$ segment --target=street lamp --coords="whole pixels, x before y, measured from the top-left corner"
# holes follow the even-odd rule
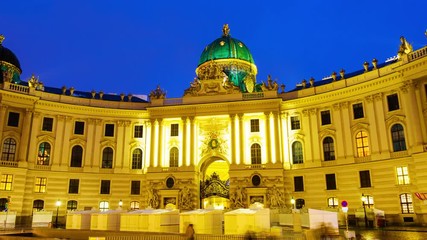
[[[292,196],[291,202],[292,206],[292,210],[296,209],[295,208],[295,200]]]
[[[362,199],[361,197],[364,213],[365,228],[369,227],[368,226],[368,222],[366,210],[366,204],[367,198],[363,193],[362,195]]]
[[[119,209],[121,210],[123,205],[123,202],[120,198],[118,205],[119,205]]]
[[[59,200],[57,200],[55,204],[57,208],[56,213],[55,227],[58,228],[58,216],[59,208],[61,205],[61,201]]]

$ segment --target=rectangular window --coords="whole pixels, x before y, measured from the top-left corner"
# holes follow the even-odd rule
[[[331,118],[330,111],[328,110],[324,111],[321,111],[321,125],[327,125],[331,124]]]
[[[140,193],[140,181],[131,181],[131,195],[139,195]]]
[[[134,138],[143,138],[143,125],[136,125],[134,128]]]
[[[42,131],[47,131],[52,132],[53,126],[53,118],[47,117],[45,117],[43,118]]]
[[[110,194],[110,180],[101,180],[101,183],[100,194]]]
[[[410,214],[414,213],[414,209],[412,199],[412,195],[408,193],[405,193],[400,195],[400,200],[402,212],[404,214]]]
[[[356,103],[358,104],[353,104],[353,115],[354,119],[357,119],[364,118],[364,114],[363,107],[362,103]]]
[[[300,121],[298,116],[292,116],[291,119],[291,130],[296,130],[300,129]]]
[[[74,130],[74,134],[79,135],[84,135],[85,122],[81,121],[76,121],[75,123]]]
[[[8,118],[8,122],[7,126],[16,127],[20,126],[19,125],[19,122],[20,114],[15,112],[9,112]]]
[[[336,181],[335,174],[327,174],[325,175],[326,183],[326,189],[329,190],[333,190],[337,189],[336,186]]]
[[[35,182],[35,187],[34,191],[37,193],[44,193],[46,192],[47,178],[43,177],[36,177]]]
[[[13,174],[4,174],[1,176],[0,189],[0,190],[9,191],[13,190],[12,189]]]
[[[250,123],[251,132],[258,132],[260,131],[259,120],[260,119],[252,119],[251,118]]]
[[[73,194],[78,194],[79,190],[79,179],[70,179],[69,182],[69,188],[68,193]]]
[[[388,111],[392,111],[397,110],[400,108],[399,104],[398,95],[396,94],[391,94],[393,95],[388,95],[387,98],[388,107]]]
[[[402,167],[398,167],[396,168],[397,176],[398,185],[405,185],[410,183],[409,175],[408,171],[408,167],[404,166]]]
[[[104,136],[109,137],[114,137],[114,129],[115,125],[113,124],[105,124],[105,132]]]
[[[296,192],[300,192],[304,191],[304,187],[303,176],[295,176],[294,179],[294,191]]]
[[[366,188],[371,187],[370,171],[368,170],[362,170],[364,171],[359,171],[360,183],[360,187],[362,188]]]
[[[334,197],[329,197],[327,201],[328,201],[328,207],[331,208],[337,208],[338,206],[338,198]]]
[[[171,136],[179,136],[179,125],[177,124],[171,124]]]

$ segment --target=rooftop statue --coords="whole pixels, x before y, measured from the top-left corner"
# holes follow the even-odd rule
[[[224,38],[225,37],[229,36],[230,29],[229,28],[228,24],[224,24],[223,27],[223,31],[222,29],[223,33]]]
[[[268,75],[267,83],[263,82],[262,85],[262,90],[265,91],[277,91],[279,86],[278,85],[277,81],[273,81],[271,77],[271,75]]]
[[[413,51],[413,47],[412,46],[405,38],[406,37],[401,36],[400,39],[401,43],[399,47],[398,53],[398,57],[399,59],[402,55],[407,54]]]
[[[164,99],[166,94],[160,87],[161,86],[157,86],[157,88],[156,89],[151,91],[149,95],[150,98],[153,99]]]

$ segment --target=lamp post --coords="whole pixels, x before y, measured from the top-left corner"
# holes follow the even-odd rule
[[[361,197],[364,212],[364,216],[365,226],[366,229],[368,226],[368,221],[367,217],[366,208],[365,201],[366,203],[367,198],[363,193],[362,195],[362,199]]]
[[[292,196],[291,201],[292,207],[292,211],[296,210],[295,209],[295,200]]]
[[[59,208],[61,205],[61,201],[59,200],[57,200],[55,204],[57,208],[56,212],[55,227],[58,228],[58,218]]]
[[[123,205],[123,202],[120,198],[118,205],[119,205],[119,209],[121,210]]]

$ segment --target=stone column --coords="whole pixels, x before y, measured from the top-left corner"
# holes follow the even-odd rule
[[[151,145],[152,152],[150,162],[150,166],[155,167],[157,167],[158,155],[158,145],[157,147],[159,140],[159,123],[157,119],[155,119],[154,122],[154,129],[152,139],[152,147]]]
[[[27,161],[32,163],[36,162],[36,160],[38,153],[38,148],[40,143],[37,139],[37,137],[40,131],[41,127],[41,117],[39,112],[34,112],[33,115],[33,121],[31,130],[31,134],[30,139],[32,139],[35,141],[29,141],[28,154],[28,159]]]
[[[131,156],[130,155],[130,150],[131,152],[130,146],[131,136],[132,132],[131,121],[125,121],[123,122],[124,126],[124,136],[122,146],[122,156],[123,160],[122,169],[126,169],[129,170],[130,168],[130,163],[132,160]]]
[[[420,122],[421,131],[423,144],[427,143],[427,130],[425,124],[422,124],[425,122],[425,118],[423,112],[423,107],[422,109],[423,103],[421,96],[421,90],[419,89],[423,89],[421,85],[422,85],[421,83],[417,82],[414,84],[414,88],[416,97],[416,106],[418,106],[418,114]]]
[[[280,123],[280,118],[278,113],[276,112],[274,113],[273,114],[273,127],[274,125],[273,136],[274,134],[273,140],[275,151],[275,161],[272,162],[275,163],[280,163],[282,162],[281,157],[282,154],[280,153],[282,152],[280,147],[281,145],[281,139],[279,135],[282,131]]]
[[[334,143],[335,147],[336,161],[340,158],[344,158],[345,156],[345,147],[344,143],[346,142],[344,138],[343,121],[341,111],[341,107],[340,103],[337,103],[333,105],[333,107],[334,123],[334,124],[336,128],[336,134]],[[323,142],[319,143],[323,146]]]
[[[66,158],[68,156],[64,156],[62,155],[63,149],[63,140],[64,132],[66,131],[65,126],[65,116],[63,115],[57,115],[56,119],[55,140],[53,155],[53,159],[51,156],[52,165],[59,166],[60,163],[62,158]]]
[[[231,164],[236,164],[236,157],[237,159],[236,152],[237,154],[236,147],[236,123],[235,119],[236,115],[234,113],[233,115],[229,115],[230,125],[231,131],[230,135],[231,141],[230,145],[231,147]]]
[[[87,122],[87,131],[86,129],[87,139],[86,147],[84,150],[84,155],[82,163],[82,167],[91,167],[93,164],[93,154],[95,146],[96,125],[96,119],[88,119]]]
[[[309,160],[312,162],[320,162],[321,157],[321,152],[319,148],[320,144],[319,133],[319,127],[317,126],[321,125],[321,121],[320,121],[318,116],[319,112],[317,109],[313,108],[309,110],[310,114],[310,133],[311,137],[309,139],[311,140],[310,145],[312,146],[306,146],[307,150],[307,160]]]
[[[238,114],[238,118],[239,136],[239,146],[237,150],[240,152],[239,157],[240,164],[247,164],[246,160],[245,151],[246,153],[245,149],[247,149],[245,144],[244,133],[244,127],[243,114]]]
[[[63,134],[62,150],[62,155],[60,159],[59,160],[59,165],[62,166],[69,166],[70,150],[70,140],[71,130],[69,129],[73,129],[73,122],[72,120],[73,118],[69,116],[65,116],[65,125],[64,129]]]
[[[124,144],[123,146],[124,138],[124,121],[117,121],[117,128],[116,145],[113,168],[122,168],[124,159],[123,158]]]
[[[366,99],[368,116],[368,120],[370,125],[369,130],[369,143],[371,154],[371,155],[378,154],[379,152],[379,139],[377,125],[375,115],[375,110],[373,102],[374,98],[371,94],[364,99]]]
[[[344,156],[347,157],[347,156],[354,157],[355,155],[353,149],[354,138],[351,130],[350,119],[350,115],[348,111],[348,102],[342,102],[344,103],[340,103],[341,111],[342,126],[343,132],[344,146]]]
[[[21,137],[21,140],[19,148],[18,157],[18,161],[23,162],[25,162],[27,157],[28,151],[29,140],[31,128],[32,114],[33,114],[32,110],[26,108],[26,112],[23,121]]]
[[[411,150],[417,152],[422,150],[423,139],[421,131],[418,129],[421,129],[420,122],[419,111],[417,107],[417,103],[415,91],[414,89],[415,85],[413,81],[405,81],[404,85],[400,89],[403,94],[401,94],[402,97],[403,109],[408,120],[405,131],[413,134],[407,134],[409,141],[407,142],[407,146],[413,148],[419,146],[420,149],[413,149]]]
[[[281,146],[282,150],[281,153],[281,158],[282,164],[286,163],[287,161],[289,164],[290,155],[289,148],[290,150],[289,144],[289,140],[288,142],[289,136],[289,121],[288,123],[289,116],[287,112],[281,112],[280,116],[280,120],[281,130],[279,135],[281,138]]]
[[[376,121],[376,129],[375,129],[378,135],[379,147],[379,151],[382,153],[389,153],[388,137],[381,137],[383,132],[384,133],[388,134],[387,133],[388,130],[386,128],[384,115],[383,98],[383,94],[381,93],[377,93],[372,96],[374,100],[375,117]]]
[[[157,160],[157,166],[166,167],[170,166],[168,164],[164,164],[168,161],[165,161],[164,156],[164,149],[165,143],[164,141],[166,132],[165,134],[164,122],[163,119],[158,119],[158,142],[157,147],[158,145],[158,152],[157,150],[158,155]]]
[[[197,146],[196,139],[198,140],[197,135],[198,137],[198,132],[196,128],[196,123],[197,125],[196,119],[193,117],[189,119],[192,121],[190,122],[191,134],[190,132],[191,137],[191,141],[190,139],[191,145],[191,157],[190,155],[191,160],[190,162],[190,166],[194,166],[196,164],[197,150]]]
[[[8,107],[7,105],[0,104],[0,139],[3,139],[3,131],[4,127],[7,123],[7,119],[6,114]]]
[[[145,141],[146,143],[144,162],[145,167],[152,167],[151,163],[152,153],[152,138],[151,140],[152,132],[152,126],[151,121],[146,121],[145,125],[146,131]]]
[[[102,123],[104,122],[100,119],[95,119],[95,123],[94,142],[94,146],[91,159],[91,163],[93,168],[99,168],[101,160],[101,155],[100,150],[101,146],[100,145],[101,139],[104,133],[103,132],[103,128]],[[85,161],[89,161],[89,159],[85,159]]]

